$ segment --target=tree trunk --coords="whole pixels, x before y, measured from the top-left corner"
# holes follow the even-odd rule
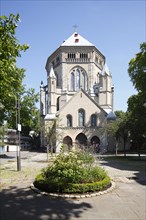
[[[124,137],[124,157],[126,157],[126,139]]]
[[[118,154],[118,143],[116,141],[115,152],[116,157]]]
[[[138,156],[139,160],[141,160],[140,153],[140,148],[139,143],[137,143],[138,151]]]
[[[47,147],[47,163],[49,160],[49,146],[47,145],[46,149]]]

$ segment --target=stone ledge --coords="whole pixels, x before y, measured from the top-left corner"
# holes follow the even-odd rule
[[[30,186],[30,187],[33,191],[42,195],[50,196],[55,197],[67,198],[76,199],[88,198],[97,196],[105,194],[111,192],[114,188],[115,190],[116,185],[115,182],[112,181],[111,184],[111,186],[107,189],[103,191],[96,192],[90,193],[86,194],[88,193],[82,194],[67,194],[53,193],[49,193],[42,191],[35,187],[33,183]]]

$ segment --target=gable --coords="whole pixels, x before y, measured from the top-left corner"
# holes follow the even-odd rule
[[[93,114],[96,114],[98,119],[99,119],[98,121],[99,123],[97,124],[101,124],[101,121],[104,121],[107,114],[100,106],[98,106],[96,102],[87,94],[82,89],[76,93],[63,107],[58,113],[59,116],[61,120],[62,125],[65,126],[66,126],[66,117],[69,113],[72,116],[74,121],[73,126],[77,126],[78,118],[78,113],[79,109],[83,109],[85,112],[85,124],[87,125],[91,118],[92,113]]]

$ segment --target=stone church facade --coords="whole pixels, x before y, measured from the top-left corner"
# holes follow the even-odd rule
[[[40,84],[40,103],[41,125],[42,130],[41,135],[41,145],[46,146],[49,142],[51,138],[49,133],[55,121],[55,126],[53,132],[57,137],[53,136],[54,141],[53,145],[57,146],[56,150],[58,151],[63,142],[68,147],[77,145],[84,146],[102,145],[105,149],[109,144],[107,138],[106,133],[101,132],[101,130],[108,119],[114,118],[113,105],[114,88],[112,85],[112,76],[107,65],[105,56],[91,43],[76,32],[75,32],[54,51],[48,58],[46,63],[47,79],[47,85]]]

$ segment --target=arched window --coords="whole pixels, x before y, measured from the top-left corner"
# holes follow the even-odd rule
[[[99,83],[102,88],[103,85],[103,77],[101,73],[99,76]]]
[[[78,114],[78,124],[80,127],[84,126],[85,122],[85,111],[83,109],[79,109]]]
[[[71,91],[74,91],[75,89],[75,77],[73,71],[71,74]]]
[[[57,111],[59,111],[60,107],[59,103],[60,105],[60,95],[57,99],[57,106],[56,104],[57,108]]]
[[[70,79],[70,90],[73,91],[77,91],[81,88],[85,90],[86,92],[88,83],[88,78],[86,72],[81,68],[76,68],[71,72]]]
[[[85,72],[81,71],[80,78],[80,87],[84,89],[85,91],[86,89],[86,83],[87,81],[85,76]]]
[[[91,117],[91,125],[92,127],[96,127],[97,125],[97,116],[94,114],[92,114]]]
[[[58,72],[55,72],[56,80],[56,86],[59,87],[60,86],[59,83],[59,77],[57,73]]]
[[[80,70],[78,68],[76,71],[76,90],[78,91],[80,88]]]
[[[67,116],[67,127],[72,127],[72,117],[69,113]]]

